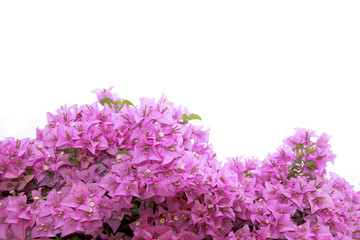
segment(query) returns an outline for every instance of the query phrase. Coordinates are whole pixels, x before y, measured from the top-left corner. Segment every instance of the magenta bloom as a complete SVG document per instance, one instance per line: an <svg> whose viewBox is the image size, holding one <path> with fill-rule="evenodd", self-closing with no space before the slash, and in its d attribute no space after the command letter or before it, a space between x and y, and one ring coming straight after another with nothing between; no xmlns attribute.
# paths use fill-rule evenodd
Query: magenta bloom
<svg viewBox="0 0 360 240"><path fill-rule="evenodd" d="M223 164L218 160L209 141L209 131L191 123L199 116L180 106L176 106L163 95L158 101L153 98L141 98L139 107L113 93L112 88L94 90L98 100L90 105L61 107L54 113L47 113L48 124L42 129L36 129L36 139L21 139L7 138L0 142L0 239L76 239L178 239L186 240L210 239L219 240L244 239L358 239L360 235L360 194L344 179L334 173L327 177L326 167L328 162L334 162L336 155L332 154L329 135L323 134L319 136L313 131L297 128L294 135L286 138L274 153L269 153L264 160L242 157L230 158Z"/></svg>
<svg viewBox="0 0 360 240"><path fill-rule="evenodd" d="M134 240L148 239L171 240L175 240L176 238L172 235L173 230L171 227L161 226L149 226L142 228L140 230L140 228L134 232Z"/></svg>

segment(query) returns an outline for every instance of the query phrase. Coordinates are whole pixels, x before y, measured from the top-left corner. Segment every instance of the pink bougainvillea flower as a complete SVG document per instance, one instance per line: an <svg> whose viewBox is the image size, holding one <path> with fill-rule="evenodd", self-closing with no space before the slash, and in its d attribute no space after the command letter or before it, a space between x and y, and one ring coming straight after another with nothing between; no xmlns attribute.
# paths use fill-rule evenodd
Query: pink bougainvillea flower
<svg viewBox="0 0 360 240"><path fill-rule="evenodd" d="M111 92L112 88L94 91L98 100L90 105L62 107L53 113L47 113L48 122L44 129L36 129L36 139L21 139L7 138L0 142L0 239L11 239L86 238L90 236L97 239L212 239L216 240L247 239L358 239L360 234L360 194L344 179L333 173L327 178L326 166L328 162L333 162L336 156L331 150L330 136L325 134L319 136L313 131L297 128L294 135L286 138L274 153L269 153L264 160L242 157L229 158L223 165L218 159L209 140L209 131L198 125L193 125L191 119L199 119L198 115L192 113L187 109L173 104L164 95L157 101L153 98L141 98L139 107Z"/></svg>
<svg viewBox="0 0 360 240"><path fill-rule="evenodd" d="M147 239L171 240L175 239L172 234L173 230L171 227L161 226L149 226L142 228L138 228L134 233L134 240Z"/></svg>
<svg viewBox="0 0 360 240"><path fill-rule="evenodd" d="M286 232L284 235L286 239L312 239L315 235L315 234L311 232L311 228L309 223L305 223L305 224L297 226L295 230L295 231Z"/></svg>
<svg viewBox="0 0 360 240"><path fill-rule="evenodd" d="M303 128L296 128L296 132L295 135L290 137L285 140L284 139L284 143L292 148L295 148L297 144L302 144L305 146L310 146L312 143L311 138L317 137L315 131L310 131Z"/></svg>
<svg viewBox="0 0 360 240"><path fill-rule="evenodd" d="M113 99L113 93L112 95L111 90L115 87L111 87L107 89L96 89L91 92L95 93L97 95L98 101L100 101L105 98L108 98Z"/></svg>

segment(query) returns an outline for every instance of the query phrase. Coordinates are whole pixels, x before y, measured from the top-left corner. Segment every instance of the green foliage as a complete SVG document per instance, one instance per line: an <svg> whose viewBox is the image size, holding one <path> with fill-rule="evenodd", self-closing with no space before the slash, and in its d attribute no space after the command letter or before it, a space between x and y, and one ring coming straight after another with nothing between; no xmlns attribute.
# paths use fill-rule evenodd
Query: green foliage
<svg viewBox="0 0 360 240"><path fill-rule="evenodd" d="M104 99L100 100L100 102L104 107L105 103L108 104L109 107L111 108L112 105L110 104L114 104L114 101L112 99L108 98L102 98Z"/></svg>
<svg viewBox="0 0 360 240"><path fill-rule="evenodd" d="M129 156L131 156L129 152L125 150L119 150L119 151L115 153L115 156L119 154L125 154Z"/></svg>
<svg viewBox="0 0 360 240"><path fill-rule="evenodd" d="M299 152L296 156L296 160L300 159L301 158L306 155L302 152Z"/></svg>
<svg viewBox="0 0 360 240"><path fill-rule="evenodd" d="M115 105L115 109L119 110L126 104L128 106L134 106L134 104L130 101L126 99L125 99L122 101L118 100L114 101L112 99L108 98L104 98L100 100L100 103L104 106L106 103L111 109L112 105Z"/></svg>
<svg viewBox="0 0 360 240"><path fill-rule="evenodd" d="M183 114L182 117L183 124L184 122L185 124L189 122L187 121L194 120L202 120L200 116L196 114L191 114L189 115Z"/></svg>
<svg viewBox="0 0 360 240"><path fill-rule="evenodd" d="M138 207L135 203L134 205L131 209L131 212L133 216L135 215L139 215L138 208Z"/></svg>
<svg viewBox="0 0 360 240"><path fill-rule="evenodd" d="M293 178L295 178L300 175L307 176L311 179L313 179L313 178L312 174L308 173L303 173L304 168L308 169L309 171L314 172L316 168L316 164L315 162L311 160L307 160L307 159L311 153L312 154L316 152L316 148L312 148L315 144L316 143L312 143L309 147L304 146L303 144L299 143L291 150L296 154L295 161L293 161L291 165L288 167L290 172L287 177L288 179Z"/></svg>
<svg viewBox="0 0 360 240"><path fill-rule="evenodd" d="M316 163L314 161L310 160L305 163L307 163L306 168L310 170L311 171L315 171L316 165Z"/></svg>
<svg viewBox="0 0 360 240"><path fill-rule="evenodd" d="M28 166L25 168L25 175L33 175L34 173L32 168Z"/></svg>
<svg viewBox="0 0 360 240"><path fill-rule="evenodd" d="M246 177L253 177L251 173L247 171L243 171L243 173L244 173Z"/></svg>

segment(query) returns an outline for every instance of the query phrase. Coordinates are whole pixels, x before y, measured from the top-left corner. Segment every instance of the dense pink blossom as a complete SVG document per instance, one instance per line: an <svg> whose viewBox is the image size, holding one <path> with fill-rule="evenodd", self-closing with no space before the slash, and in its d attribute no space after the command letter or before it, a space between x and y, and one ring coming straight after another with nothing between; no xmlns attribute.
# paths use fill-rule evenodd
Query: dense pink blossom
<svg viewBox="0 0 360 240"><path fill-rule="evenodd" d="M231 158L222 165L217 159L209 140L209 131L188 121L200 118L181 106L177 107L163 95L159 100L142 98L139 106L135 106L129 101L121 98L109 89L93 90L99 100L90 105L61 107L54 113L47 113L48 124L42 129L36 129L36 139L21 139L7 138L0 142L0 239L63 239L74 237L81 239L242 239L360 239L360 196L346 180L332 172L328 178L326 168L328 162L334 163L336 155L331 151L330 136L301 128L297 128L294 135L285 139L282 146L262 160L242 156Z"/></svg>

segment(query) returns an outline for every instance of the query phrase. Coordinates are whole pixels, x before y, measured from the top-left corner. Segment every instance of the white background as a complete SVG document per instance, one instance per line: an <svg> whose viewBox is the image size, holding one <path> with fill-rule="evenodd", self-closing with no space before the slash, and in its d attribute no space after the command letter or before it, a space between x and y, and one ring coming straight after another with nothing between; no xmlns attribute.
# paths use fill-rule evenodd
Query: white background
<svg viewBox="0 0 360 240"><path fill-rule="evenodd" d="M344 177L359 190L360 176L360 106L360 35L360 5L358 1L163 1L0 1L0 138L13 136L17 138L34 137L36 127L44 128L46 121L46 112L53 112L62 105L85 104L96 102L96 95L90 92L94 89L115 86L113 91L137 104L142 96L160 98L162 92L177 105L182 105L203 118L202 124L207 128L211 127L211 140L220 160L240 155L263 158L282 144L283 139L295 133L294 128L302 127L332 136L330 143L336 156L335 165L328 168Z"/></svg>

